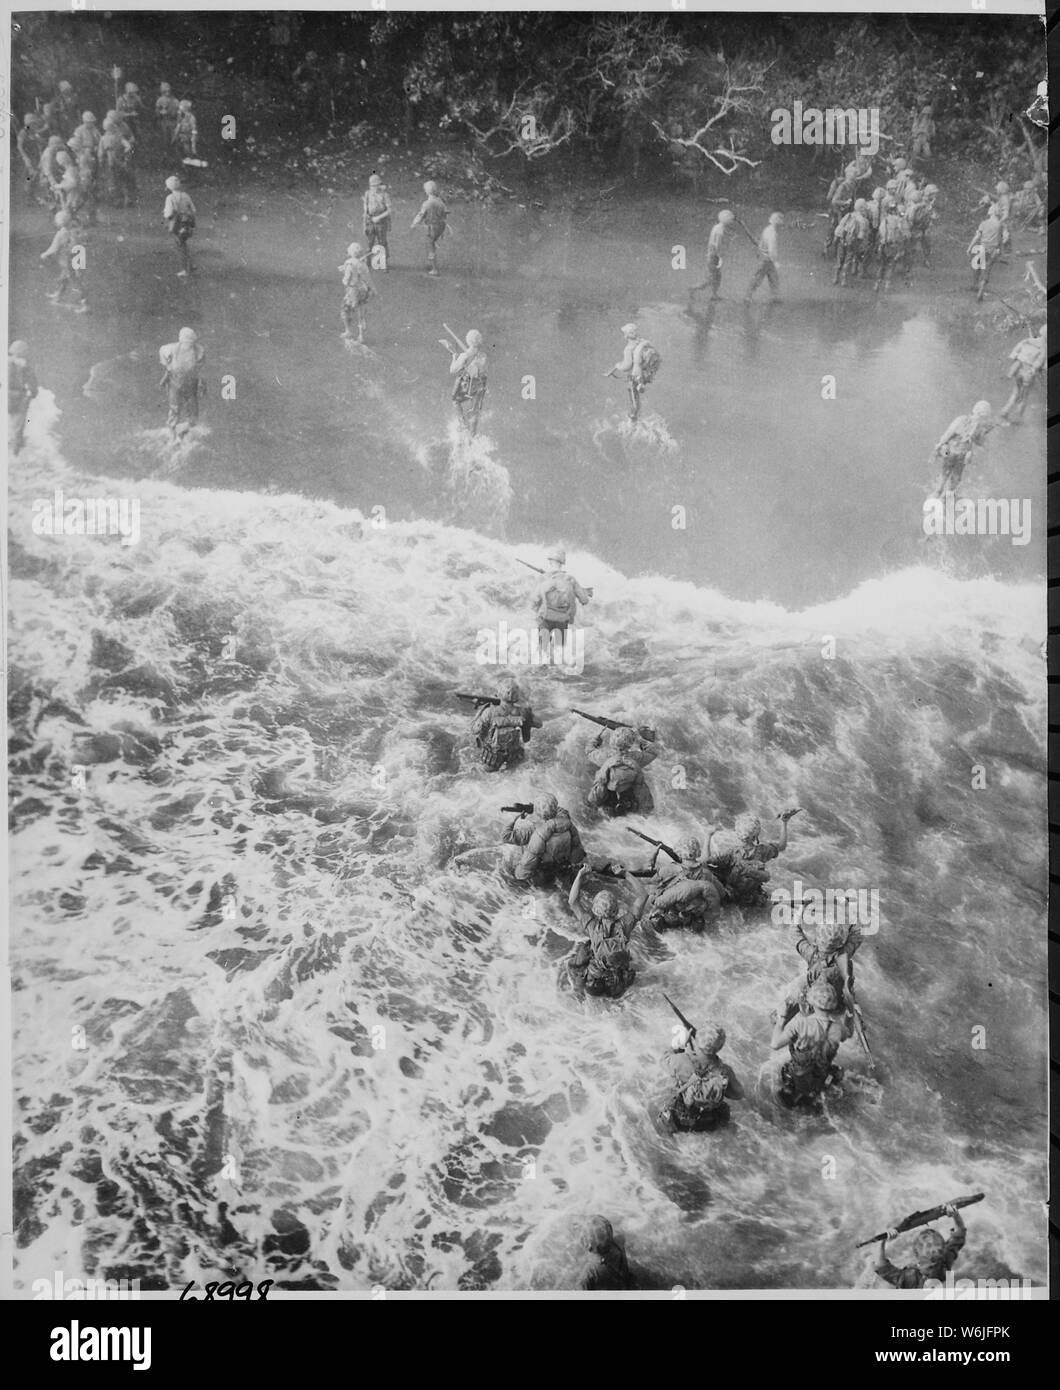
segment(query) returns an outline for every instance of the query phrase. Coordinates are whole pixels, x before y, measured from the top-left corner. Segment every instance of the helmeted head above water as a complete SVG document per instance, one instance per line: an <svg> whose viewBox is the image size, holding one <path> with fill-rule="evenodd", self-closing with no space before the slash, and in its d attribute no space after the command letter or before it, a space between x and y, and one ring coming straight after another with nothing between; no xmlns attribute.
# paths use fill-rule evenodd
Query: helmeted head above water
<svg viewBox="0 0 1060 1390"><path fill-rule="evenodd" d="M435 196L438 192L438 186L436 182L432 180L428 180L423 185L423 191L429 196Z"/></svg>
<svg viewBox="0 0 1060 1390"><path fill-rule="evenodd" d="M919 204L921 196L920 191L914 186L907 186L905 194L905 200L906 204Z"/></svg>
<svg viewBox="0 0 1060 1390"><path fill-rule="evenodd" d="M923 193L925 197L933 197L938 195L940 189L935 185L930 183L924 186Z"/></svg>
<svg viewBox="0 0 1060 1390"><path fill-rule="evenodd" d="M93 112L89 111L82 112L82 124L96 124L96 118Z"/></svg>
<svg viewBox="0 0 1060 1390"><path fill-rule="evenodd" d="M858 212L863 212L867 210L867 201L863 198L857 198L854 205L854 210Z"/></svg>
<svg viewBox="0 0 1060 1390"><path fill-rule="evenodd" d="M973 405L972 414L978 417L984 418L992 415L992 406L987 400L980 400Z"/></svg>
<svg viewBox="0 0 1060 1390"><path fill-rule="evenodd" d="M943 1251L945 1244L944 1239L939 1232L930 1229L919 1232L913 1243L912 1251L914 1260L918 1265L931 1265L936 1261Z"/></svg>
<svg viewBox="0 0 1060 1390"><path fill-rule="evenodd" d="M785 221L784 214L780 212L774 212L770 214L769 221L770 225L777 226L783 226Z"/></svg>
<svg viewBox="0 0 1060 1390"><path fill-rule="evenodd" d="M601 1216L595 1216L585 1223L581 1235L581 1242L584 1248L591 1253L599 1254L605 1252L613 1242L613 1228L609 1221Z"/></svg>
<svg viewBox="0 0 1060 1390"><path fill-rule="evenodd" d="M1035 179L1028 179L1022 184L1022 188L1029 191L1035 189L1037 185Z"/></svg>
<svg viewBox="0 0 1060 1390"><path fill-rule="evenodd" d="M162 82L159 86L160 95L171 95L172 90L171 85L167 82Z"/></svg>
<svg viewBox="0 0 1060 1390"><path fill-rule="evenodd" d="M165 187L170 191L177 191L181 189L182 185L179 176L173 175L166 178L165 183Z"/></svg>
<svg viewBox="0 0 1060 1390"><path fill-rule="evenodd" d="M518 684L514 681L505 681L499 688L499 694L501 699L508 703L516 703L520 701L522 697L522 693Z"/></svg>
<svg viewBox="0 0 1060 1390"><path fill-rule="evenodd" d="M602 890L593 897L591 907L593 915L599 918L611 918L617 916L618 904L614 894L607 890Z"/></svg>
<svg viewBox="0 0 1060 1390"><path fill-rule="evenodd" d="M25 128L32 130L39 130L44 124L43 119L36 113L27 113L24 117L23 124Z"/></svg>
<svg viewBox="0 0 1060 1390"><path fill-rule="evenodd" d="M908 167L907 162L903 157L896 157L892 162L892 168L896 173L906 169Z"/></svg>
<svg viewBox="0 0 1060 1390"><path fill-rule="evenodd" d="M878 201L882 200L885 196L887 190L883 187L877 187L873 192L872 196L873 200Z"/></svg>
<svg viewBox="0 0 1060 1390"><path fill-rule="evenodd" d="M837 923L823 925L816 930L815 937L816 943L819 948L827 953L840 950L846 941L847 933L847 928Z"/></svg>
<svg viewBox="0 0 1060 1390"><path fill-rule="evenodd" d="M682 860L699 861L702 851L701 841L694 836L685 836L677 841L675 848Z"/></svg>
<svg viewBox="0 0 1060 1390"><path fill-rule="evenodd" d="M998 195L1002 195L1006 194L1010 191L1008 183L1002 180L997 183L995 190Z"/></svg>
<svg viewBox="0 0 1060 1390"><path fill-rule="evenodd" d="M717 216L717 221L723 225L731 225L735 220L735 215L730 209L722 209Z"/></svg>
<svg viewBox="0 0 1060 1390"><path fill-rule="evenodd" d="M717 1054L726 1043L726 1035L724 1029L719 1025L709 1022L704 1024L698 1029L696 1037L696 1046L703 1052L709 1054Z"/></svg>
<svg viewBox="0 0 1060 1390"><path fill-rule="evenodd" d="M16 340L9 346L9 356L21 359L28 357L29 351L29 345L23 340Z"/></svg>
<svg viewBox="0 0 1060 1390"><path fill-rule="evenodd" d="M534 814L540 818L546 820L554 818L557 814L559 809L558 799L552 793L545 793L534 799Z"/></svg>
<svg viewBox="0 0 1060 1390"><path fill-rule="evenodd" d="M837 997L833 986L822 980L818 980L810 988L807 994L808 1001L813 1009L825 1012L834 1012L837 1007Z"/></svg>
<svg viewBox="0 0 1060 1390"><path fill-rule="evenodd" d="M56 213L53 220L56 227L65 227L70 225L72 221L72 217L70 213L66 211L61 211Z"/></svg>
<svg viewBox="0 0 1060 1390"><path fill-rule="evenodd" d="M139 90L138 85L132 82L130 82L125 84L124 90L126 94L132 95L139 94Z"/></svg>
<svg viewBox="0 0 1060 1390"><path fill-rule="evenodd" d="M617 752L625 752L632 748L638 741L638 737L634 729L622 727L611 732L611 745Z"/></svg>
<svg viewBox="0 0 1060 1390"><path fill-rule="evenodd" d="M60 80L58 84L58 90L62 93L72 93L73 89L72 84L67 80Z"/></svg>
<svg viewBox="0 0 1060 1390"><path fill-rule="evenodd" d="M561 566L565 565L566 557L565 549L558 546L551 549L547 554L546 559Z"/></svg>
<svg viewBox="0 0 1060 1390"><path fill-rule="evenodd" d="M469 347L477 347L481 345L483 341L482 335L478 330L470 329L466 335L466 341Z"/></svg>
<svg viewBox="0 0 1060 1390"><path fill-rule="evenodd" d="M349 244L347 251L347 256L350 258L357 258L361 256L362 252L362 247L360 243L354 242Z"/></svg>
<svg viewBox="0 0 1060 1390"><path fill-rule="evenodd" d="M369 187L380 187L382 184L382 178L377 174L372 174L369 179Z"/></svg>
<svg viewBox="0 0 1060 1390"><path fill-rule="evenodd" d="M115 109L109 109L105 115L105 121L119 121L119 112Z"/></svg>
<svg viewBox="0 0 1060 1390"><path fill-rule="evenodd" d="M761 832L761 824L758 818L749 813L742 813L736 817L734 828L737 837L742 841L757 840Z"/></svg>
<svg viewBox="0 0 1060 1390"><path fill-rule="evenodd" d="M178 338L179 343L186 346L192 345L198 342L198 335L191 327L184 327L179 331Z"/></svg>
<svg viewBox="0 0 1060 1390"><path fill-rule="evenodd" d="M931 115L933 109L931 105L926 105L921 108L921 114L927 115Z"/></svg>
<svg viewBox="0 0 1060 1390"><path fill-rule="evenodd" d="M897 180L892 178L893 179L888 180L885 186L885 192L894 194L897 190L898 186Z"/></svg>
<svg viewBox="0 0 1060 1390"><path fill-rule="evenodd" d="M630 322L622 326L621 333L628 338L634 338L638 336L637 324Z"/></svg>
<svg viewBox="0 0 1060 1390"><path fill-rule="evenodd" d="M181 99L178 104L179 110L183 112L190 112L192 109L192 103L190 99Z"/></svg>

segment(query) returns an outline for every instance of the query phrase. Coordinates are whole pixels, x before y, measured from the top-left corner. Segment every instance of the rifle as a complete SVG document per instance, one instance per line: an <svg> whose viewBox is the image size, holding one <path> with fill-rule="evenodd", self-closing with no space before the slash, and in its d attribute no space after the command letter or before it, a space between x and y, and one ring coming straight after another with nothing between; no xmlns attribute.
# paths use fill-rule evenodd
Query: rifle
<svg viewBox="0 0 1060 1390"><path fill-rule="evenodd" d="M612 731L619 728L631 728L635 727L619 721L612 720L605 717L596 716L572 707L571 712ZM656 731L640 725L635 731L648 742L654 742L656 738Z"/></svg>
<svg viewBox="0 0 1060 1390"><path fill-rule="evenodd" d="M477 710L486 705L498 705L502 702L499 697L493 697L463 692L456 692L456 698L474 703Z"/></svg>
<svg viewBox="0 0 1060 1390"><path fill-rule="evenodd" d="M655 847L657 851L664 851L670 857L672 861L678 864L682 862L679 854L673 849L660 840L656 840L631 827L626 827L628 832L634 835Z"/></svg>
<svg viewBox="0 0 1060 1390"><path fill-rule="evenodd" d="M443 321L443 327L448 335L454 340L462 352L467 351L467 346L453 330Z"/></svg>
<svg viewBox="0 0 1060 1390"><path fill-rule="evenodd" d="M641 870L616 870L609 864L599 868L594 868L591 872L600 877L615 879L624 879L626 873L635 878L647 878L654 877L655 869Z"/></svg>
<svg viewBox="0 0 1060 1390"><path fill-rule="evenodd" d="M761 253L759 249L758 242L751 232L747 229L745 224L734 214L734 220L751 242L757 252Z"/></svg>
<svg viewBox="0 0 1060 1390"><path fill-rule="evenodd" d="M695 1038L697 1030L673 1003L665 993L662 995L677 1017L688 1031L690 1041Z"/></svg>
<svg viewBox="0 0 1060 1390"><path fill-rule="evenodd" d="M863 1017L860 1007L854 1001L853 1008L854 1031L859 1042L869 1059L871 1066L875 1068L875 1061L869 1045ZM851 998L853 1001L853 993L851 988Z"/></svg>
<svg viewBox="0 0 1060 1390"><path fill-rule="evenodd" d="M927 1210L915 1212L906 1218L893 1229L899 1234L929 1223L945 1215L945 1206L950 1205L959 1208L982 1201L985 1194L980 1193L957 1198L948 1203ZM867 1240L858 1243L855 1249L887 1239L889 1232L885 1231Z"/></svg>
<svg viewBox="0 0 1060 1390"><path fill-rule="evenodd" d="M525 561L520 559L517 556L516 562L521 564L530 569L538 573L543 575L546 571Z"/></svg>
<svg viewBox="0 0 1060 1390"><path fill-rule="evenodd" d="M533 812L534 808L533 804L521 803L517 803L507 806L500 807L502 813L517 813L521 815L529 814Z"/></svg>

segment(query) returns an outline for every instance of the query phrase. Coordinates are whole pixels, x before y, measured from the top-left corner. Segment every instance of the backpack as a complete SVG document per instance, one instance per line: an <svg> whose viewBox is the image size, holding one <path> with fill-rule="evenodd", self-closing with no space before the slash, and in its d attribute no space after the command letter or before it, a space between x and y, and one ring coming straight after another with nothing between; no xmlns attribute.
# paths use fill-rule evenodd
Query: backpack
<svg viewBox="0 0 1060 1390"><path fill-rule="evenodd" d="M546 621L569 621L576 615L576 600L572 581L568 576L564 576L562 581L550 583L544 594L546 609L544 616Z"/></svg>
<svg viewBox="0 0 1060 1390"><path fill-rule="evenodd" d="M516 712L495 714L490 737L490 746L495 753L509 754L519 748L522 742L523 719L520 713Z"/></svg>
<svg viewBox="0 0 1060 1390"><path fill-rule="evenodd" d="M640 767L630 762L617 758L606 765L608 789L617 794L620 798L631 793L641 771Z"/></svg>
<svg viewBox="0 0 1060 1390"><path fill-rule="evenodd" d="M719 1067L703 1073L695 1072L681 1088L680 1097L686 1107L693 1110L716 1110L724 1101L728 1082L724 1072Z"/></svg>
<svg viewBox="0 0 1060 1390"><path fill-rule="evenodd" d="M656 348L648 342L643 342L638 355L639 383L644 386L652 384L662 364L661 356Z"/></svg>

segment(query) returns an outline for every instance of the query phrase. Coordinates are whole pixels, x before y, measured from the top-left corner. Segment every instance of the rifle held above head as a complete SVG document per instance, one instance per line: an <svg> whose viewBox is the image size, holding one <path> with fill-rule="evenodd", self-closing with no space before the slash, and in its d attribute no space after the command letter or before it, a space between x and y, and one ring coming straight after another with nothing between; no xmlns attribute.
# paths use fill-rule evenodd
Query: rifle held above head
<svg viewBox="0 0 1060 1390"><path fill-rule="evenodd" d="M461 352L467 351L467 346L455 332L443 321L443 328L446 332L455 342L458 346Z"/></svg>
<svg viewBox="0 0 1060 1390"><path fill-rule="evenodd" d="M495 696L488 696L464 692L456 692L456 698L466 701L475 703L476 710L486 705L499 705L501 702L500 698Z"/></svg>
<svg viewBox="0 0 1060 1390"><path fill-rule="evenodd" d="M638 735L649 742L654 742L656 738L656 731L645 726L635 728L631 725L604 717L595 715L572 707L571 712L591 722L613 731L620 728L633 728Z"/></svg>
<svg viewBox="0 0 1060 1390"><path fill-rule="evenodd" d="M609 862L598 868L590 869L596 876L613 879L624 879L628 873L633 878L647 878L654 877L655 872L654 868L645 870L628 870Z"/></svg>
<svg viewBox="0 0 1060 1390"><path fill-rule="evenodd" d="M520 815L526 815L533 812L534 808L533 804L521 803L514 803L516 804L501 807L501 813L517 813Z"/></svg>
<svg viewBox="0 0 1060 1390"><path fill-rule="evenodd" d="M679 854L672 848L660 840L656 840L637 830L632 827L626 826L627 832L634 835L655 847L657 851L663 851L670 857L672 861L679 864L682 862Z"/></svg>
<svg viewBox="0 0 1060 1390"><path fill-rule="evenodd" d="M695 1038L697 1030L669 998L664 992L663 996L666 1001L685 1028L687 1029L690 1040Z"/></svg>
<svg viewBox="0 0 1060 1390"><path fill-rule="evenodd" d="M521 564L530 569L542 575L546 572L542 568L535 566L523 560L516 557L516 562Z"/></svg>
<svg viewBox="0 0 1060 1390"><path fill-rule="evenodd" d="M978 1193L969 1196L956 1198L949 1202L927 1210L915 1212L896 1225L895 1230L898 1234L920 1227L940 1218L946 1214L945 1209L947 1205L959 1208L982 1201L985 1194ZM859 1243L855 1248L860 1248L883 1240L888 1237L889 1232L885 1231Z"/></svg>

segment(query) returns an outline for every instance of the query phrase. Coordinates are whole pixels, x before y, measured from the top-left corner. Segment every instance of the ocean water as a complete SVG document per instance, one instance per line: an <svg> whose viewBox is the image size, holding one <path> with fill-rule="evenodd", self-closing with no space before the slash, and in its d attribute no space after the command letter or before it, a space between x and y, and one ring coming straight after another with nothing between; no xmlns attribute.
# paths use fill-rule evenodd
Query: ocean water
<svg viewBox="0 0 1060 1390"><path fill-rule="evenodd" d="M472 761L460 690L490 689L499 671L476 664L477 632L527 621L531 576L502 537L507 480L492 440L420 462L445 476L459 527L428 519L393 522L305 496L190 487L178 456L128 483L83 474L59 453L55 405L42 392L10 494L11 865L17 1281L83 1272L164 1287L236 1276L313 1289L567 1289L580 1277L577 1222L598 1210L612 1220L645 1284L714 1288L845 1288L872 1281L856 1243L922 1206L981 1190L958 1273L1045 1279L1045 604L1042 584L954 574L944 547L802 612L651 574L630 578L586 549L570 551L570 569L594 589L582 674L517 673L543 722L520 770L491 777ZM877 1063L875 1087L856 1043L840 1055L853 1084L818 1117L779 1114L759 1085L777 992L799 967L782 926L729 909L714 934L633 940L638 979L622 1001L575 1000L555 983L574 925L561 895L513 891L490 866L458 868L453 856L500 840L500 806L550 788L574 813L590 853L638 859L625 827L584 810L586 725L568 712L572 705L658 726L653 833L669 841L750 808L768 823L786 804L803 806L772 882L879 888L882 925L856 958L859 994ZM664 991L694 1020L724 1024L728 1059L749 1091L724 1134L663 1136L655 1126L672 1019ZM68 496L133 495L141 501L142 539L34 535L31 504L61 487Z"/></svg>

